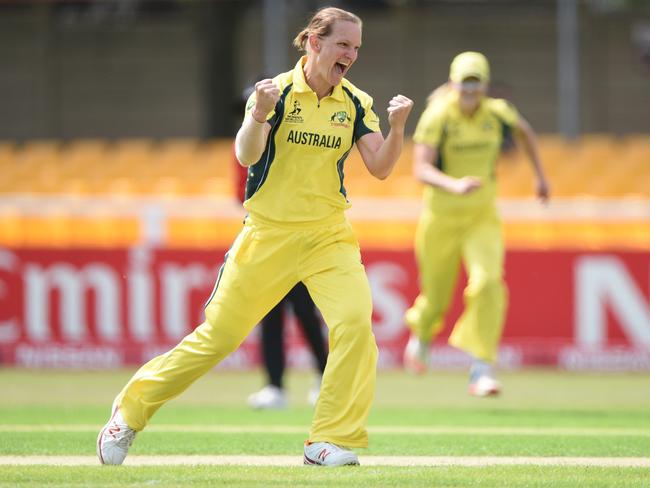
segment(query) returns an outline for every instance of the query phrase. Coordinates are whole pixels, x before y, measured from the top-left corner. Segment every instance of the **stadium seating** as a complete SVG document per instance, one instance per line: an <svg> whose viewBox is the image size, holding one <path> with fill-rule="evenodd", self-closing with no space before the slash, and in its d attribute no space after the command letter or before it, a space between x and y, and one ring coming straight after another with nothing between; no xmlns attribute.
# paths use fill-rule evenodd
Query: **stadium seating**
<svg viewBox="0 0 650 488"><path fill-rule="evenodd" d="M37 141L20 144L8 142L0 143L0 167L3 177L0 183L0 194L29 193L38 194L163 195L232 194L232 143L229 139L205 142L190 139L156 141L144 139L111 142L100 140L84 140L68 142ZM540 153L556 196L565 197L591 196L609 198L632 196L650 197L650 136L618 138L607 135L587 135L574 142L555 136L540 137ZM391 178L382 182L369 178L357 150L352 152L345 166L346 185L355 195L372 196L419 196L420 186L411 176L411 145L407 144ZM531 196L533 192L532 172L523 154L519 153L502 157L498 167L500 195L505 198L518 198Z"/></svg>
<svg viewBox="0 0 650 488"><path fill-rule="evenodd" d="M139 242L142 236L142 222L133 211L133 200L144 201L151 196L172 200L177 197L217 197L229 202L235 199L232 139L201 141L193 139L171 139L167 140L135 139L112 141L97 139L66 141L46 140L21 143L10 141L0 142L0 245L33 247L81 245L100 246L123 246ZM551 184L553 197L561 198L602 199L650 199L650 136L636 135L622 137L594 134L585 135L574 141L552 135L540 136L540 154ZM358 152L354 149L345 165L345 186L352 198L397 198L418 199L423 187L413 178L411 169L412 145L407 143L391 177L383 182L369 177ZM167 246L215 246L228 241L236 229L224 223L217 230L209 217L190 216L167 220L164 232ZM513 243L533 239L539 242L571 243L580 228L580 242L601 242L605 237L603 227L593 222L580 222L573 226L559 224L536 226L509 223L505 231ZM501 199L533 198L534 193L533 172L520 151L503 155L497 169ZM649 243L647 219L621 229L621 242ZM71 215L67 211L71 201L95 197L102 204ZM25 212L24 198L47 198L47 211ZM376 230L359 226L361 235L380 235ZM57 205L57 199L67 200L67 206ZM404 227L401 234L409 234L413 229ZM23 198L20 205L13 200Z"/></svg>

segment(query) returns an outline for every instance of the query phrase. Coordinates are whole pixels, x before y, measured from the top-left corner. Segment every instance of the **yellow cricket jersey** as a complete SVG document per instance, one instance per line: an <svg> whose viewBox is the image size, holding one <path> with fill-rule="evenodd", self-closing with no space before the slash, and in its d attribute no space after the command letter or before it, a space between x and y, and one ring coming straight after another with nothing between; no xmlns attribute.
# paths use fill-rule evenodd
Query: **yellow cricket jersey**
<svg viewBox="0 0 650 488"><path fill-rule="evenodd" d="M425 202L430 209L472 209L494 203L496 195L495 167L504 139L510 137L518 122L519 116L515 107L505 100L486 97L481 102L476 112L470 117L463 115L458 104L458 94L453 92L435 99L427 106L418 123L413 138L414 142L428 145L438 150L438 157L434 164L444 173L454 177L473 176L480 177L484 183L482 188L468 195L455 195L438 188L427 185L424 194Z"/></svg>
<svg viewBox="0 0 650 488"><path fill-rule="evenodd" d="M372 98L345 79L335 87L330 95L318 101L316 94L306 83L303 70L306 57L302 57L292 71L275 76L274 81L280 90L281 96L273 111L266 116L271 129L265 149L260 160L248 169L244 207L252 215L279 222L304 222L324 220L349 207L343 182L345 160L356 141L366 134L379 131L379 120L373 108ZM246 104L246 116L249 116L255 104L254 92Z"/></svg>

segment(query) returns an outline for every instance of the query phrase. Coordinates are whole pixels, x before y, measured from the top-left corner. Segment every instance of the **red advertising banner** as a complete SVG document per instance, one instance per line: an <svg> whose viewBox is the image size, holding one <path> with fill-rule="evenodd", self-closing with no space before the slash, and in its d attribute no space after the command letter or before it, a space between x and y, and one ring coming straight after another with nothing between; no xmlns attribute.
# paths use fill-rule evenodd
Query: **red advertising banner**
<svg viewBox="0 0 650 488"><path fill-rule="evenodd" d="M139 364L171 347L203 320L203 304L210 294L226 250L184 250L135 248L72 250L2 248L0 252L0 363L31 367L104 368ZM500 356L501 367L541 364L573 369L613 369L650 370L650 252L621 251L601 252L510 250L506 259L506 277L511 298ZM417 272L411 250L368 250L363 256L374 299L374 330L380 350L380 368L399 367L407 334L402 315L418 293ZM462 308L462 279L447 318L447 325L432 347L433 367L456 367L468 365L467 356L445 345L451 326ZM249 368L259 363L256 332L219 367L228 368ZM297 367L310 365L309 356L293 323L287 329L288 360Z"/></svg>

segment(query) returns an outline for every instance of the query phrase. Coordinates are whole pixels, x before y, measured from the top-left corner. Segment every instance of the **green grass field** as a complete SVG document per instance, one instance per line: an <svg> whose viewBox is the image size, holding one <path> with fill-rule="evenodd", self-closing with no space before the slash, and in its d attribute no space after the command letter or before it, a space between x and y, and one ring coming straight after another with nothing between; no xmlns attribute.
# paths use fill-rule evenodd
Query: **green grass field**
<svg viewBox="0 0 650 488"><path fill-rule="evenodd" d="M0 486L247 486L372 487L376 486L497 487L575 487L650 486L650 376L641 374L575 374L546 371L527 371L502 373L505 392L500 398L478 399L467 396L465 374L453 372L433 372L423 377L412 377L399 372L379 374L376 401L369 422L370 448L358 451L362 466L332 469L301 466L302 444L308 434L311 411L305 400L312 378L299 372L288 375L291 408L285 411L255 412L245 406L245 398L262 384L260 373L209 373L177 399L162 408L145 431L139 434L123 467L100 466L94 458L96 434L109 415L111 401L133 371L105 372L56 372L0 369ZM198 456L227 456L237 456L231 465L211 464ZM283 457L279 465L244 465L247 459L271 459L265 456Z"/></svg>

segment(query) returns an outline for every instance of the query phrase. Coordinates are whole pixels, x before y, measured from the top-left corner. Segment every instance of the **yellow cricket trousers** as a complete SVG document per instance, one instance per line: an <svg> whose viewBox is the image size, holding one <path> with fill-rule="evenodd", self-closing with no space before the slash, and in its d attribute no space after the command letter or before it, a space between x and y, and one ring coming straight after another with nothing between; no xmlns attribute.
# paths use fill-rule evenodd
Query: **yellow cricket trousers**
<svg viewBox="0 0 650 488"><path fill-rule="evenodd" d="M350 226L342 213L318 225L271 223L250 215L226 257L205 310L206 320L170 351L149 361L139 369L115 400L128 425L138 431L144 428L152 416L164 403L177 396L239 346L259 321L300 281L304 282L329 327L329 355L311 428L309 441L327 441L350 447L367 447L366 423L374 395L377 355L377 348L371 328L372 301L369 284L361 261L359 247Z"/></svg>
<svg viewBox="0 0 650 488"><path fill-rule="evenodd" d="M502 332L507 300L507 292L503 278L504 248L500 220L493 205L473 212L433 212L427 208L423 211L416 233L416 255L420 279L420 294L405 316L407 324L420 339L427 342L433 339L443 326L444 315L449 306L458 277L461 259L468 274L468 284L464 291L464 311L454 326L449 343L478 359L490 362L496 361L498 346Z"/></svg>

